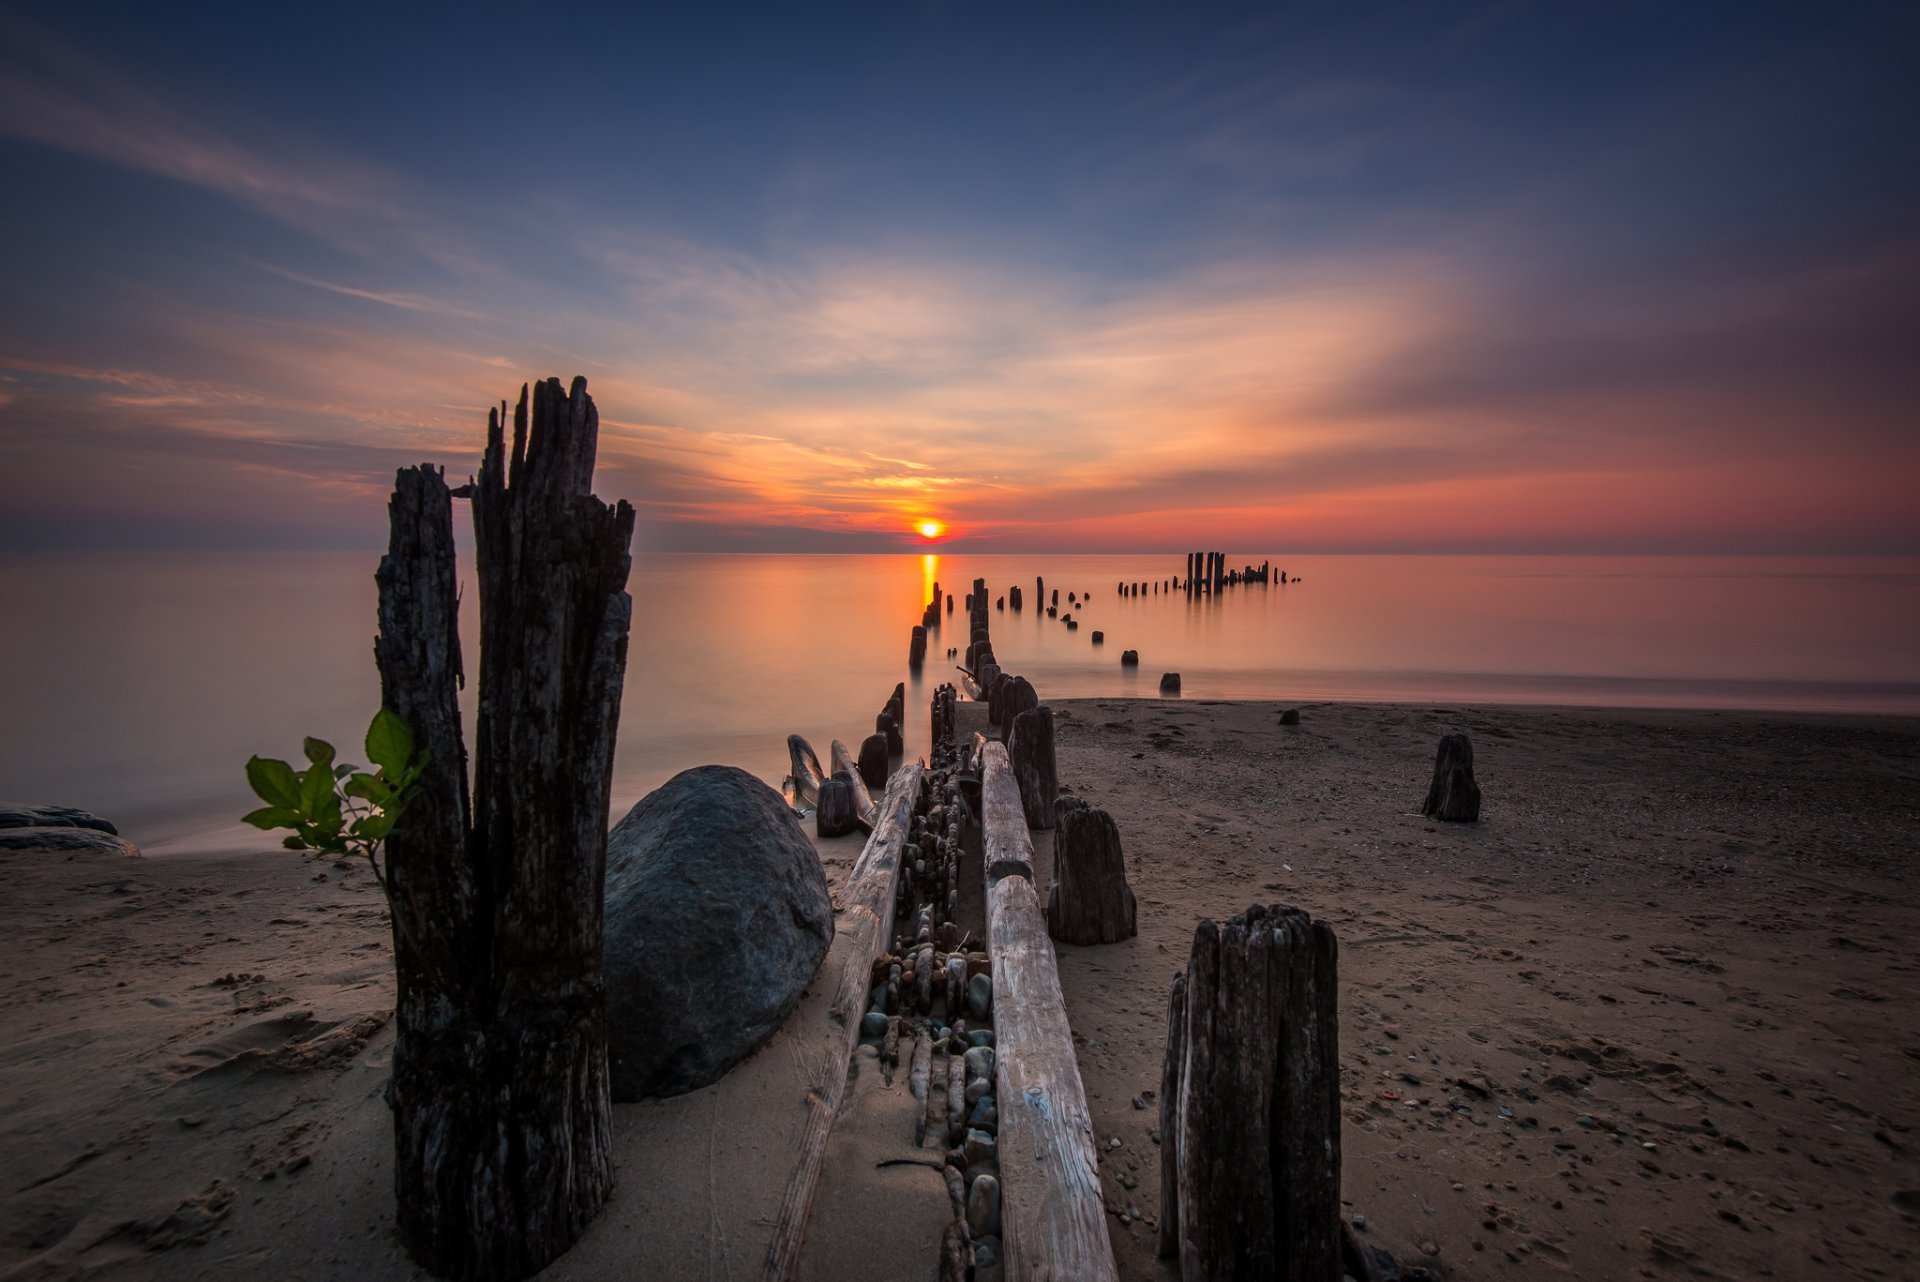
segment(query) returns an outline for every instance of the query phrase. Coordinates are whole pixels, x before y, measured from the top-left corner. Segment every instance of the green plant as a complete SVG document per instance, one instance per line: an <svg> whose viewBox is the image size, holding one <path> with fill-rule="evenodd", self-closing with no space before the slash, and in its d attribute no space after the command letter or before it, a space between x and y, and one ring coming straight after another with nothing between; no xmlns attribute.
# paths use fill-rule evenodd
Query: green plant
<svg viewBox="0 0 1920 1282"><path fill-rule="evenodd" d="M383 708L374 717L365 737L366 755L376 768L370 773L351 763L336 764L334 745L310 736L303 741L308 767L297 771L287 761L252 756L245 766L249 785L266 805L244 816L242 821L264 830L292 829L282 843L288 849L366 858L379 884L386 885L378 859L383 842L419 791L419 779L428 760L425 751L415 752L412 731L401 717Z"/></svg>

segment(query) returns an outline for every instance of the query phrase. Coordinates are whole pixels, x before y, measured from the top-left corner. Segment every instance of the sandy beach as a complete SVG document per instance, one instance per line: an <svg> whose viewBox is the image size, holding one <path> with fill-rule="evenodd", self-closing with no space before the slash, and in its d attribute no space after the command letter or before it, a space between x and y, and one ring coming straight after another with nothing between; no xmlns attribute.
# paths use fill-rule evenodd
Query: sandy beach
<svg viewBox="0 0 1920 1282"><path fill-rule="evenodd" d="M1920 984L1909 945L1920 908L1904 881L1920 834L1920 721L1752 714L1304 704L1300 726L1279 725L1280 704L1087 699L1057 702L1061 782L1117 818L1139 907L1140 936L1115 946L1058 949L1060 975L1100 1147L1121 1276L1175 1277L1152 1253L1158 1200L1157 1104L1166 993L1197 921L1268 901L1296 904L1335 925L1340 940L1345 1199L1371 1241L1456 1277L1908 1277L1919 1249ZM384 904L366 871L268 850L256 855L8 856L0 927L9 941L0 970L0 1278L417 1277L393 1240L384 1079L392 982ZM616 1106L615 1200L547 1277L738 1277L756 1269L788 1156L783 1126L806 1037L786 1030L718 1085L672 1101ZM876 1244L867 1199L941 1197L925 1167L887 1166L884 1108L869 1125L842 1121L808 1245L814 1275L933 1277L936 1258L910 1227ZM1486 803L1477 825L1433 824L1416 814L1438 736L1469 732ZM860 841L820 843L831 886L840 888Z"/></svg>

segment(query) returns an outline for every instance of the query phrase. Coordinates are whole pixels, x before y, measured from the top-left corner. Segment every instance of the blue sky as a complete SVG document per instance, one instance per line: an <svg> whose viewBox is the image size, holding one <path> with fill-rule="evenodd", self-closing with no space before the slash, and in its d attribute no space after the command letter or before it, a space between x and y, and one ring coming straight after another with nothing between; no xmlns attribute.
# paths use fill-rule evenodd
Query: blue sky
<svg viewBox="0 0 1920 1282"><path fill-rule="evenodd" d="M470 471L484 406L533 376L587 374L607 425L599 489L639 506L641 547L864 549L910 546L918 519L941 519L956 543L1007 550L1177 548L1200 542L1369 550L1918 551L1920 214L1918 11L1911 5L1092 6L927 5L833 8L299 7L9 6L0 25L0 156L11 197L0 210L0 546L378 546L392 467L425 458Z"/></svg>

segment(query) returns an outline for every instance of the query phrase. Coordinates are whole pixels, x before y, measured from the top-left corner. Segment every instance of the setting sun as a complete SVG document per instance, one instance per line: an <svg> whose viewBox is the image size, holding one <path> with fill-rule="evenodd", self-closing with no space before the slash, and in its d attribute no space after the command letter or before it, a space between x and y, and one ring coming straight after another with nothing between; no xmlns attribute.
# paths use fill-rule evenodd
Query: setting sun
<svg viewBox="0 0 1920 1282"><path fill-rule="evenodd" d="M916 530L925 538L931 540L940 537L945 531L944 525L937 521L929 519L917 523Z"/></svg>

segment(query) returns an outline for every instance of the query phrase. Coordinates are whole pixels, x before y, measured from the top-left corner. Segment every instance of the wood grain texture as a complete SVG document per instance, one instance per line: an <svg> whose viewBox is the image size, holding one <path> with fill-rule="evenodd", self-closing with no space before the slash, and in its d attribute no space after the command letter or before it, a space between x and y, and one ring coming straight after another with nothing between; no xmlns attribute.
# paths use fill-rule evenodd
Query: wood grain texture
<svg viewBox="0 0 1920 1282"><path fill-rule="evenodd" d="M989 953L993 961L996 1061L1005 1276L1012 1282L1103 1282L1117 1277L1101 1192L1093 1132L1045 921L1032 879L1032 844L1004 745L988 742L983 749L983 798Z"/></svg>
<svg viewBox="0 0 1920 1282"><path fill-rule="evenodd" d="M836 933L849 940L828 1018L836 1036L833 1052L817 1060L807 1092L809 1114L800 1150L786 1187L763 1272L764 1278L785 1280L796 1277L807 1223L833 1123L846 1087L849 1067L868 1002L874 964L887 945L897 881L916 803L922 790L925 769L916 762L893 773L879 806L875 827L853 869L842 897L843 910Z"/></svg>
<svg viewBox="0 0 1920 1282"><path fill-rule="evenodd" d="M626 586L634 510L623 502L610 507L590 494L599 419L582 378L567 391L554 379L522 390L508 456L503 407L491 414L478 481L471 485L481 623L478 702L471 796L456 691L462 681L449 490L437 468L401 470L390 507L390 549L378 572L380 634L375 647L385 706L404 718L429 758L420 797L387 842L396 960L396 1035L389 1100L395 1115L397 1225L414 1258L441 1276L482 1279L527 1277L565 1250L602 1206L612 1185L611 1122L601 958L603 890L612 760L632 610Z"/></svg>

